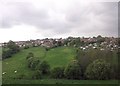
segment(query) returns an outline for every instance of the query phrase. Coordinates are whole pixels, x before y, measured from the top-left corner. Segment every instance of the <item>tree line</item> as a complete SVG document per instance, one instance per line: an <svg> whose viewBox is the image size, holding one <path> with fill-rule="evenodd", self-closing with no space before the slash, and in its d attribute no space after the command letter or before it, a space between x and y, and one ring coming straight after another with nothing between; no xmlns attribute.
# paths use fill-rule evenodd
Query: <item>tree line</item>
<svg viewBox="0 0 120 86"><path fill-rule="evenodd" d="M40 60L41 59L37 59L37 57L35 57L33 53L30 52L30 54L29 52L26 58L28 67L29 68L34 71L34 73L31 77L33 78L31 79L40 79L44 76L42 75L46 75L46 74L50 76L50 78L59 79L65 79L80 80L90 79L91 80L106 80L114 78L110 75L112 75L112 67L111 69L112 65L108 62L107 62L103 59L97 59L92 62L83 70L83 68L79 61L77 59L73 60L65 67L57 67L51 68L49 64L48 63L48 62Z"/></svg>
<svg viewBox="0 0 120 86"><path fill-rule="evenodd" d="M4 47L2 50L2 58L3 60L7 58L9 58L14 54L18 53L20 50L19 46L16 45L15 42L14 42L10 40L7 45L5 49Z"/></svg>

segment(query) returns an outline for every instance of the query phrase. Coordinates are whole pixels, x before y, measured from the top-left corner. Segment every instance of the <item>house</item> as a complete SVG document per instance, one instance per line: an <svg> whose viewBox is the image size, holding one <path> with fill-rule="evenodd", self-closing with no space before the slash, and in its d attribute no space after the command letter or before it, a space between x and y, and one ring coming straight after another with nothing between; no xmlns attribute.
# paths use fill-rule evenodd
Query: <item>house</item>
<svg viewBox="0 0 120 86"><path fill-rule="evenodd" d="M41 46L48 47L53 47L54 45L53 46L53 41L48 40L50 39L45 39L41 45Z"/></svg>
<svg viewBox="0 0 120 86"><path fill-rule="evenodd" d="M100 50L102 51L106 49L102 48Z"/></svg>
<svg viewBox="0 0 120 86"><path fill-rule="evenodd" d="M80 40L83 42L88 42L88 39L90 38L81 38Z"/></svg>
<svg viewBox="0 0 120 86"><path fill-rule="evenodd" d="M93 49L98 49L95 47L93 47Z"/></svg>

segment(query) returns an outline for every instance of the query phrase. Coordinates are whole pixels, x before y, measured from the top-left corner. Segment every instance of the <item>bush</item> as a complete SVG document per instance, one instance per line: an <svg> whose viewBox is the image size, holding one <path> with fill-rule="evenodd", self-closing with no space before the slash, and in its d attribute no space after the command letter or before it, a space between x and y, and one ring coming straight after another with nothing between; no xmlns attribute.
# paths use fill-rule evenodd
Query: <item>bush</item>
<svg viewBox="0 0 120 86"><path fill-rule="evenodd" d="M89 64L86 70L85 74L88 79L94 79L97 80L95 79L99 80L110 79L111 73L111 68L110 64L106 62L107 61L100 59L98 59L93 62L94 63Z"/></svg>
<svg viewBox="0 0 120 86"><path fill-rule="evenodd" d="M34 55L31 51L30 54L29 52L26 58L27 59L31 58L29 57L34 57Z"/></svg>
<svg viewBox="0 0 120 86"><path fill-rule="evenodd" d="M32 78L33 79L41 79L42 78L42 74L40 70L37 70L33 73Z"/></svg>
<svg viewBox="0 0 120 86"><path fill-rule="evenodd" d="M30 46L25 46L24 49L28 49L29 47Z"/></svg>
<svg viewBox="0 0 120 86"><path fill-rule="evenodd" d="M34 60L33 60L30 67L32 70L35 70L37 66L40 62L40 60L36 60L38 59Z"/></svg>
<svg viewBox="0 0 120 86"><path fill-rule="evenodd" d="M10 40L7 45L8 48L12 50L12 54L14 54L20 51L20 50L19 46L15 44L16 43Z"/></svg>
<svg viewBox="0 0 120 86"><path fill-rule="evenodd" d="M65 69L64 73L67 79L81 79L82 77L81 67L80 66L76 60L74 60L69 64L68 65Z"/></svg>
<svg viewBox="0 0 120 86"><path fill-rule="evenodd" d="M27 59L28 68L32 67L31 66L32 60L33 62L33 57L31 57Z"/></svg>
<svg viewBox="0 0 120 86"><path fill-rule="evenodd" d="M4 51L3 49L2 58L3 59L9 58L14 54L15 54L20 51L20 50L19 46L14 43L16 42L10 41L6 44L8 45L5 47L9 49Z"/></svg>
<svg viewBox="0 0 120 86"><path fill-rule="evenodd" d="M41 61L32 57L28 59L28 67L32 69L33 70L35 70L37 66L40 62Z"/></svg>
<svg viewBox="0 0 120 86"><path fill-rule="evenodd" d="M51 77L57 79L65 78L64 77L64 68L62 67L54 67L56 68L52 69L51 73Z"/></svg>
<svg viewBox="0 0 120 86"><path fill-rule="evenodd" d="M10 49L6 51L3 51L2 55L2 59L4 59L8 58L12 56L12 50Z"/></svg>
<svg viewBox="0 0 120 86"><path fill-rule="evenodd" d="M47 47L46 46L45 50L48 51L51 49Z"/></svg>
<svg viewBox="0 0 120 86"><path fill-rule="evenodd" d="M38 64L36 69L40 70L42 73L42 74L46 74L50 72L50 66L46 61L42 61L44 62Z"/></svg>
<svg viewBox="0 0 120 86"><path fill-rule="evenodd" d="M18 77L18 79L25 79L26 75L24 74L20 74Z"/></svg>

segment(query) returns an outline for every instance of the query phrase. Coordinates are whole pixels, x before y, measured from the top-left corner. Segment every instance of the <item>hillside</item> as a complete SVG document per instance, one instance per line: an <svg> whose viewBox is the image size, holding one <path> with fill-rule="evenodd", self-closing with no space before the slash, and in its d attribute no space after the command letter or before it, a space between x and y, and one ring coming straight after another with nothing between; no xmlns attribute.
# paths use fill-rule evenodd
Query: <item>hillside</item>
<svg viewBox="0 0 120 86"><path fill-rule="evenodd" d="M59 79L55 79L49 78L49 76L48 75L44 75L42 79L38 80L35 80L31 79L31 77L34 73L34 71L33 71L27 67L27 62L26 57L30 51L31 52L34 53L36 59L37 58L41 60L41 61L43 60L47 61L50 65L51 69L55 67L64 67L72 60L73 60L76 55L75 50L76 52L76 48L72 47L67 47L63 46L65 47L60 47L49 49L51 50L46 51L44 47L32 47L27 49L23 49L19 52L18 53L13 55L11 58L5 59L3 60L2 65L3 65L2 72L5 73L2 78L3 78L3 84L36 84L54 84L58 83L69 84L116 84L119 82L116 80L108 80L104 81L94 80L75 80ZM91 59L103 58L110 62L111 63L117 65L117 56L116 51L112 52L113 53L106 51L105 53L105 50L103 55L103 52L99 53L100 52L94 49L89 49L85 51L85 55L84 57L84 52L80 51L80 58L79 58L83 65L83 66L86 65L86 61L89 59L93 60ZM16 79L22 76L24 75L24 79ZM16 73L14 72L17 71ZM95 58L96 57L98 58ZM107 58L108 57L110 58Z"/></svg>
<svg viewBox="0 0 120 86"><path fill-rule="evenodd" d="M9 59L5 59L3 62L3 72L7 72L5 73L7 74L3 75L3 81L5 77L6 78L16 78L23 74L27 77L26 78L30 79L31 77L30 75L34 72L32 71L29 69L28 70L27 64L26 57L29 52L33 52L36 57L41 59L44 60L45 60L50 64L51 68L55 67L56 66L66 66L69 62L69 61L73 59L75 54L74 55L74 51L73 48L65 47L60 47L52 49L46 52L45 50L43 47L32 47L34 48L25 49L14 55L10 58ZM17 73L14 73L14 71L17 71ZM46 54L46 55L45 57L45 52Z"/></svg>

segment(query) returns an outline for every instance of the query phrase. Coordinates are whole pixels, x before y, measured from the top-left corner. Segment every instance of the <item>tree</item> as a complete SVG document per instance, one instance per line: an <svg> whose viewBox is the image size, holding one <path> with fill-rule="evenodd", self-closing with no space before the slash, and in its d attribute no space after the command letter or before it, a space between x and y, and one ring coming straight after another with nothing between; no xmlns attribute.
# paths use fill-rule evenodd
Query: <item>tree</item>
<svg viewBox="0 0 120 86"><path fill-rule="evenodd" d="M60 41L58 41L57 44L58 46L62 46L62 42Z"/></svg>
<svg viewBox="0 0 120 86"><path fill-rule="evenodd" d="M94 79L97 80L95 79L99 80L110 79L111 73L111 65L104 60L102 59L98 59L93 62L94 63L89 64L86 70L85 74L88 79Z"/></svg>
<svg viewBox="0 0 120 86"><path fill-rule="evenodd" d="M33 70L36 70L37 65L41 62L40 61L39 59L36 59L32 57L28 59L28 67Z"/></svg>
<svg viewBox="0 0 120 86"><path fill-rule="evenodd" d="M36 69L40 70L42 73L42 74L46 74L50 72L50 66L46 61L42 61L44 62L38 64Z"/></svg>
<svg viewBox="0 0 120 86"><path fill-rule="evenodd" d="M28 68L31 68L31 64L33 60L33 57L31 57L27 59Z"/></svg>
<svg viewBox="0 0 120 86"><path fill-rule="evenodd" d="M78 38L75 39L75 43L77 47L81 45L83 45L83 41L82 43L79 36Z"/></svg>
<svg viewBox="0 0 120 86"><path fill-rule="evenodd" d="M26 45L24 48L25 49L31 48L30 47Z"/></svg>
<svg viewBox="0 0 120 86"><path fill-rule="evenodd" d="M64 45L67 45L69 41L67 40L69 39L65 39L64 41Z"/></svg>
<svg viewBox="0 0 120 86"><path fill-rule="evenodd" d="M19 46L16 45L15 42L14 42L10 40L7 45L8 48L11 49L13 54L19 52L20 51Z"/></svg>
<svg viewBox="0 0 120 86"><path fill-rule="evenodd" d="M81 79L82 77L81 78L82 74L81 67L80 66L76 60L73 60L72 62L68 64L68 65L65 69L64 73L67 79Z"/></svg>
<svg viewBox="0 0 120 86"><path fill-rule="evenodd" d="M14 54L20 51L19 46L16 45L13 41L9 41L7 44L6 49L7 47L7 50L3 50L2 57L2 59L5 59L10 57Z"/></svg>
<svg viewBox="0 0 120 86"><path fill-rule="evenodd" d="M64 76L64 68L62 67L54 67L56 68L52 69L51 73L51 77L57 79L63 78Z"/></svg>
<svg viewBox="0 0 120 86"><path fill-rule="evenodd" d="M12 50L10 49L6 51L3 51L2 55L2 59L4 59L8 58L12 56Z"/></svg>
<svg viewBox="0 0 120 86"><path fill-rule="evenodd" d="M105 38L100 35L98 35L97 38L97 42L100 43L105 41Z"/></svg>
<svg viewBox="0 0 120 86"><path fill-rule="evenodd" d="M31 69L35 70L37 66L40 62L40 60L36 59L37 60L33 60L31 64Z"/></svg>
<svg viewBox="0 0 120 86"><path fill-rule="evenodd" d="M50 48L46 47L45 46L45 50L48 51L50 50Z"/></svg>

